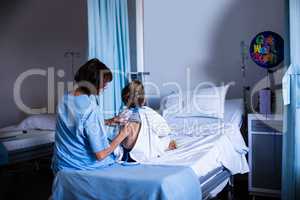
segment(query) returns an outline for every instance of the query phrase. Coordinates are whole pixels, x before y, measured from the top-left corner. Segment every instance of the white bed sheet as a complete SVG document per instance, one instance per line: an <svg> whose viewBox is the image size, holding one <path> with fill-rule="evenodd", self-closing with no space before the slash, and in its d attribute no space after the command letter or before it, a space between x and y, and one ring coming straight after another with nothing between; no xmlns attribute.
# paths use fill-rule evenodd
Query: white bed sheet
<svg viewBox="0 0 300 200"><path fill-rule="evenodd" d="M243 173L247 173L249 170L248 164L245 156L248 150L240 132L240 127L243 111L243 105L241 99L226 100L224 126L206 126L207 130L202 129L203 132L209 132L209 134L204 134L202 133L196 136L188 136L183 133L179 133L175 131L185 131L185 129L180 128L175 130L174 136L170 136L177 142L178 149L172 151L168 151L162 156L146 163L147 164L170 165L183 165L191 167L199 177L204 176L211 171L219 167L225 166L232 174ZM169 124L170 123L181 126L183 125L183 120L195 120L194 116L193 118L179 118L167 119ZM216 123L215 119L208 118L205 123Z"/></svg>
<svg viewBox="0 0 300 200"><path fill-rule="evenodd" d="M205 136L196 137L182 136L174 136L173 139L175 139L179 149L168 151L162 156L151 161L145 164L172 165L182 165L191 167L194 171L199 177L204 176L211 171L219 167L223 166L229 170L232 174L245 173L249 171L248 165L245 156L247 149L241 137L236 134L241 134L237 132L235 133L216 134ZM231 137L235 137L234 141L240 140L240 144L233 144Z"/></svg>
<svg viewBox="0 0 300 200"><path fill-rule="evenodd" d="M54 114L39 114L35 115L30 115L28 116L18 124L1 128L0 129L0 135L2 135L4 133L11 132L15 132L27 130L47 130L54 131L55 129L56 119L56 115Z"/></svg>

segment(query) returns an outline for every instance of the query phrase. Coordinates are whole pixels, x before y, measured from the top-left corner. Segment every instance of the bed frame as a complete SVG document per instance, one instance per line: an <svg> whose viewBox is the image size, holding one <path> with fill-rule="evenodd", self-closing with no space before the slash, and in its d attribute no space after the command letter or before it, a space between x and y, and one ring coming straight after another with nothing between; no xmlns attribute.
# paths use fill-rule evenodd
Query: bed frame
<svg viewBox="0 0 300 200"><path fill-rule="evenodd" d="M13 164L36 159L40 158L47 157L51 156L53 151L53 143L49 143L49 144L40 145L28 148L10 152L8 154L9 164Z"/></svg>
<svg viewBox="0 0 300 200"><path fill-rule="evenodd" d="M214 170L213 170L206 175L202 177L199 178L200 183L201 185L202 195L202 199L205 200L212 199L215 197L211 197L210 192L214 190L215 189L227 179L229 178L229 182L227 185L227 192L228 198L226 198L230 200L233 199L233 195L234 183L233 175L226 169L223 167L221 167ZM240 130L245 141L247 141L245 137L246 134L247 136L247 129L245 129L247 120L244 119L245 116L243 114L243 119L240 128Z"/></svg>
<svg viewBox="0 0 300 200"><path fill-rule="evenodd" d="M54 138L54 131L47 131L34 130L30 131L23 131L14 136L14 132L6 132L8 133L7 137L0 137L0 156L5 159L0 160L0 166L9 165L26 161L35 160L33 159L41 158L52 155L53 150Z"/></svg>
<svg viewBox="0 0 300 200"><path fill-rule="evenodd" d="M12 151L6 151L6 149L2 149L0 152L0 156L4 156L7 157L7 161L3 163L0 163L0 167L5 166L11 165L19 163L33 160L41 158L49 157L52 155L53 149L53 143L49 143L47 144L39 145L21 149Z"/></svg>
<svg viewBox="0 0 300 200"><path fill-rule="evenodd" d="M226 169L222 167L220 167L210 172L206 175L204 177L200 177L199 180L201 185L202 195L202 199L205 200L211 199L215 198L211 196L210 192L214 190L215 189L227 179L229 179L229 183L227 184L228 190L228 198L229 200L232 199L233 195L232 196L233 181L233 177L230 172Z"/></svg>

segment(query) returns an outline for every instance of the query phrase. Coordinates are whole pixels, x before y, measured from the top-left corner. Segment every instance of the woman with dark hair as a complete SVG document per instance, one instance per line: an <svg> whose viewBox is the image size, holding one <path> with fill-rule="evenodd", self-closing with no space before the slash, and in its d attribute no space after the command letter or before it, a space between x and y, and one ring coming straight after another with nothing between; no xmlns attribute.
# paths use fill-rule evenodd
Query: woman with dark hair
<svg viewBox="0 0 300 200"><path fill-rule="evenodd" d="M104 90L107 84L112 81L113 77L111 72L108 67L97 59L92 59L79 68L75 76L77 87L75 91L65 95L64 96L58 106L58 112L55 137L54 153L52 163L52 168L55 173L64 169L73 169L77 170L88 169L95 169L100 167L109 165L115 162L115 158L112 153L117 146L127 137L129 127L127 125L123 126L115 138L110 143L104 126L105 122L103 118L103 112L99 104L97 96ZM110 122L118 121L112 119Z"/></svg>

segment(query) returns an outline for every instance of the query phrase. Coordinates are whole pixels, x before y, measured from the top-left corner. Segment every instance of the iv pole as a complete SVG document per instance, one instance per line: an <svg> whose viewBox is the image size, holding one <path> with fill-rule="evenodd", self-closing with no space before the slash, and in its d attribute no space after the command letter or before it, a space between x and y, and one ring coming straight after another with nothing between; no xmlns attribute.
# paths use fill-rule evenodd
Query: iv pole
<svg viewBox="0 0 300 200"><path fill-rule="evenodd" d="M248 60L248 48L244 41L241 41L240 45L241 55L241 63L242 81L242 91L244 106L244 112L246 115L249 111L249 93L250 87L246 85L246 60Z"/></svg>
<svg viewBox="0 0 300 200"><path fill-rule="evenodd" d="M71 51L66 51L64 55L65 58L67 58L71 57L71 64L72 74L73 78L75 76L74 65L75 58L79 58L80 57L80 53L79 52Z"/></svg>

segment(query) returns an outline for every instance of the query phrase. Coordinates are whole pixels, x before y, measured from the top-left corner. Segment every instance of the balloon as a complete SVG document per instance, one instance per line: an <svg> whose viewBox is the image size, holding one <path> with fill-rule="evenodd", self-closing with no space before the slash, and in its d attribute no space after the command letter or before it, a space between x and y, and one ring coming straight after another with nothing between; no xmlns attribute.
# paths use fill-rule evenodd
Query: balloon
<svg viewBox="0 0 300 200"><path fill-rule="evenodd" d="M283 61L284 57L284 42L281 36L278 34L274 32L270 31L266 31L258 34L254 37L251 43L249 51L250 51L250 56L255 63L261 67L268 69L271 68L275 67L281 63Z"/></svg>

